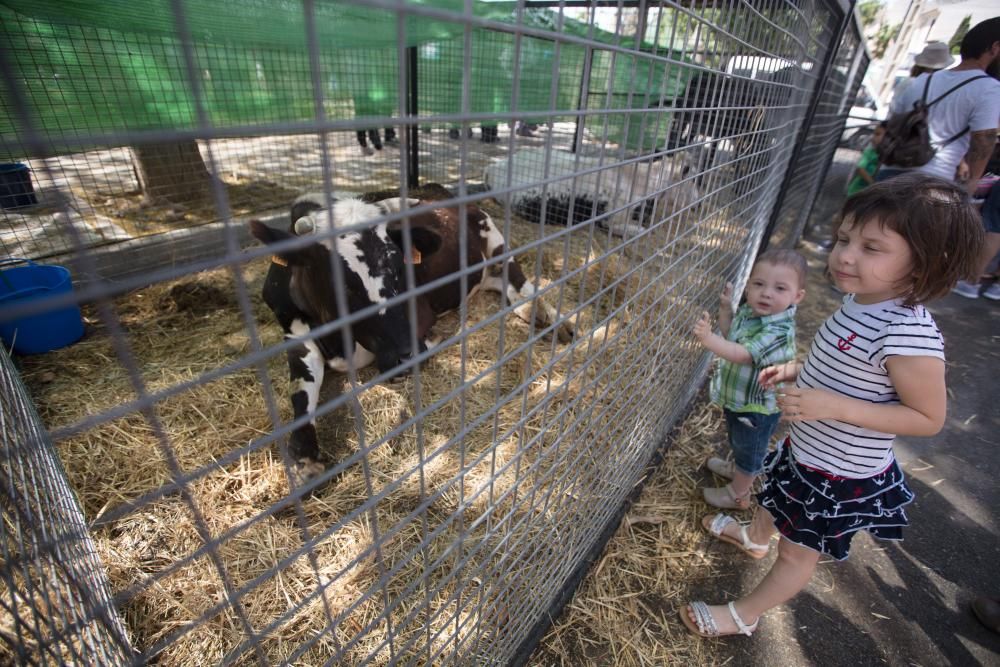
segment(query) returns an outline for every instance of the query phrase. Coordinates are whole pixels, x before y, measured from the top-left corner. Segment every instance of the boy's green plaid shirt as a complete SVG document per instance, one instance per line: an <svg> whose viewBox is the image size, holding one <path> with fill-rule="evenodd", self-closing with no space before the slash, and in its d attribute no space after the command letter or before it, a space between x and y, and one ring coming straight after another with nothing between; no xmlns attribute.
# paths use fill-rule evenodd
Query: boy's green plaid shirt
<svg viewBox="0 0 1000 667"><path fill-rule="evenodd" d="M773 391L765 390L757 381L758 374L765 367L794 360L795 354L795 305L780 313L761 317L754 316L749 306L745 304L737 309L727 339L746 347L754 363L746 365L737 364L721 359L710 385L710 393L712 400L728 410L739 412L756 412L766 414L773 414L780 411Z"/></svg>

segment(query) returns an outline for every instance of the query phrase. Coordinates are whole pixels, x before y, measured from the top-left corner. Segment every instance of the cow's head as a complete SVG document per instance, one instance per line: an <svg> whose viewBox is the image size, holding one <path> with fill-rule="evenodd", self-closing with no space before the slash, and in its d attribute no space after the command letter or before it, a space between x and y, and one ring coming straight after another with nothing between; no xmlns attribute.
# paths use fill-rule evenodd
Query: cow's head
<svg viewBox="0 0 1000 667"><path fill-rule="evenodd" d="M251 231L258 240L270 244L302 235L316 234L318 243L299 249L276 253L291 269L290 291L293 302L319 325L335 321L340 313L334 279L334 265L339 263L344 282L347 312L353 312L385 303L406 291L403 252L384 222L368 224L392 209L349 199L334 201L332 209L312 208L291 222L296 234L273 229L256 221L251 221ZM372 315L352 325L353 339L375 354L379 370L385 372L397 366L402 359L412 356L410 325L407 318L407 302L381 307ZM434 252L436 237L411 229L412 246L421 252ZM303 213L303 208L293 208L294 213Z"/></svg>

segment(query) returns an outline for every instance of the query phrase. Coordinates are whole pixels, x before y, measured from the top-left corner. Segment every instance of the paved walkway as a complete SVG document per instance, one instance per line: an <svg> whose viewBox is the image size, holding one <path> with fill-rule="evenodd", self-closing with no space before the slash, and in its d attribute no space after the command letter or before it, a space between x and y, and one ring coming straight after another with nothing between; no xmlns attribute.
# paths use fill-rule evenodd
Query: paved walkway
<svg viewBox="0 0 1000 667"><path fill-rule="evenodd" d="M719 639L720 661L735 665L818 665L824 667L880 665L1000 665L1000 636L985 629L969 611L969 603L978 594L1000 595L1000 347L1000 303L951 295L929 306L946 339L949 399L947 424L934 438L898 438L895 452L918 499L909 508L911 524L902 543L881 543L862 533L854 540L851 557L846 563L822 562L809 586L795 600L767 615L753 639L735 638ZM712 546L732 553L732 570L705 582L695 591L710 602L748 592L769 568L771 558L762 563L739 557L726 545ZM820 231L838 204L844 178L857 154L839 152L817 214L820 228L807 233L804 249L815 269L826 257L807 242L820 240ZM826 313L832 312L841 297L814 275L807 299L822 300ZM801 335L811 335L821 322L800 322Z"/></svg>

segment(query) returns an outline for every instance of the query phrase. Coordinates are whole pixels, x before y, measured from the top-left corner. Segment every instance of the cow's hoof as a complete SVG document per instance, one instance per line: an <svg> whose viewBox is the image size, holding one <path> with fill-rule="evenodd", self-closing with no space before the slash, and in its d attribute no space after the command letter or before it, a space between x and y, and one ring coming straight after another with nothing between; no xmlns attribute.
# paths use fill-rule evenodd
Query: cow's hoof
<svg viewBox="0 0 1000 667"><path fill-rule="evenodd" d="M294 465L291 470L291 482L294 487L300 487L322 474L325 470L324 464L312 460L306 459Z"/></svg>

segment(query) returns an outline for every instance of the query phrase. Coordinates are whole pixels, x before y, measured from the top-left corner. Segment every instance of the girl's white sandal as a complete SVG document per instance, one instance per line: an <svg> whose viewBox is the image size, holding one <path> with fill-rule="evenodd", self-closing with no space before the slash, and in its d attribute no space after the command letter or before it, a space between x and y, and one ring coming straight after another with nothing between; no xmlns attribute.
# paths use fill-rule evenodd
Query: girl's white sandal
<svg viewBox="0 0 1000 667"><path fill-rule="evenodd" d="M687 606L693 613L695 620L691 621L684 606L679 611L681 619L684 624L692 633L702 637L711 638L735 635L739 634L751 636L757 628L759 623L759 618L752 625L747 625L739 615L736 610L733 602L729 602L727 606L731 617L738 629L736 632L720 632L707 604L702 601L692 601Z"/></svg>
<svg viewBox="0 0 1000 667"><path fill-rule="evenodd" d="M732 517L722 513L713 515L706 515L701 522L704 529L719 540L736 546L749 556L755 559L762 559L768 554L769 544L757 544L750 540L747 529L748 523L742 523L737 521ZM739 540L723 533L725 528L731 524L736 524L739 528Z"/></svg>

